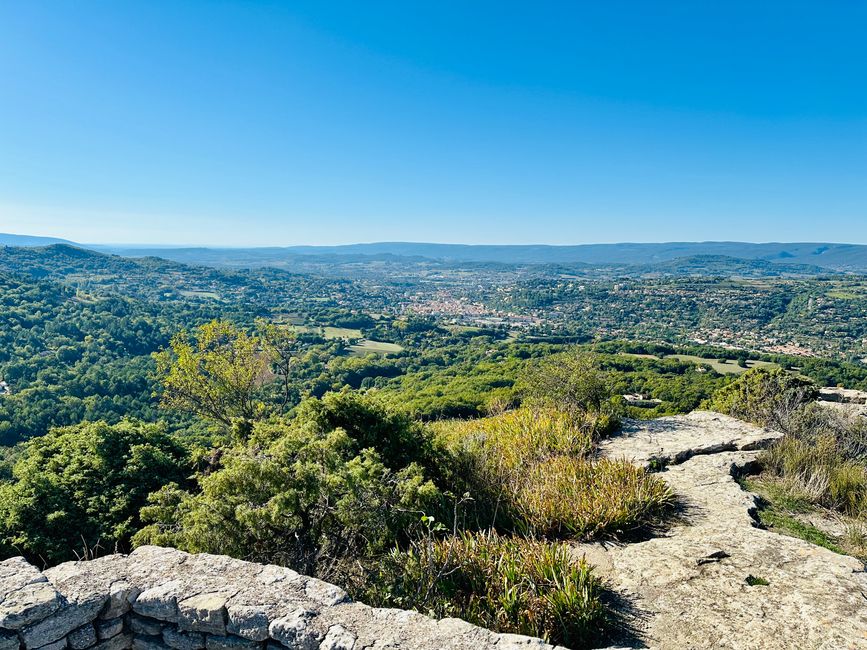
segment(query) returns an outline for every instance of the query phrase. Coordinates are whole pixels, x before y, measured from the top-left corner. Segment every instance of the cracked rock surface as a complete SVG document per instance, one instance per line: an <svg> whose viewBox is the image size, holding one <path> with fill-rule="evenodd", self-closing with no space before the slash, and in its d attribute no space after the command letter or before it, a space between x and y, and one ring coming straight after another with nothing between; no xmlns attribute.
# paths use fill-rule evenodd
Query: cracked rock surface
<svg viewBox="0 0 867 650"><path fill-rule="evenodd" d="M803 541L757 528L753 517L758 497L742 489L734 477L755 462L758 449L780 435L715 413L698 412L688 415L627 424L623 433L600 446L602 456L627 459L644 466L656 461L668 467L658 475L667 481L684 506L683 515L664 536L626 545L577 545L576 550L597 566L598 573L631 604L627 616L642 644L652 648L823 649L867 648L867 575L862 562ZM750 586L748 576L765 580L770 584Z"/></svg>

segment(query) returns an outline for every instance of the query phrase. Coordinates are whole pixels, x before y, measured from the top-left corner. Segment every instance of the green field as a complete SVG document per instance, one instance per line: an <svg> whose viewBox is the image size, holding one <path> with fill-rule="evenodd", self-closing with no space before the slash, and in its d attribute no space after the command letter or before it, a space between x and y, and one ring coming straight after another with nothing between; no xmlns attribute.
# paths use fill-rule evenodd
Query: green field
<svg viewBox="0 0 867 650"><path fill-rule="evenodd" d="M361 330L357 329L333 327L329 326L324 327L303 325L293 325L292 329L299 333L310 333L319 335L327 339L359 339L363 337Z"/></svg>
<svg viewBox="0 0 867 650"><path fill-rule="evenodd" d="M746 363L747 367L745 368L738 365L737 360L729 359L723 364L717 359L707 359L692 355L678 354L673 355L666 355L666 358L672 358L687 362L698 364L710 365L715 371L721 374L740 374L751 368L758 367L777 367L779 365L769 362L754 360L748 360Z"/></svg>
<svg viewBox="0 0 867 650"><path fill-rule="evenodd" d="M215 292L195 290L180 290L179 292L182 296L186 297L195 298L203 298L208 299L219 300L220 296Z"/></svg>
<svg viewBox="0 0 867 650"><path fill-rule="evenodd" d="M738 364L736 359L727 359L726 363L722 363L717 359L709 359L687 354L674 354L672 355L666 355L662 358L667 359L676 359L685 362L689 362L699 365L708 365L720 374L740 374L754 367L779 367L778 364L764 361L754 360L748 360L746 369ZM620 353L631 357L651 359L659 359L660 357L649 354L627 353Z"/></svg>
<svg viewBox="0 0 867 650"><path fill-rule="evenodd" d="M843 289L837 289L826 292L826 296L836 299L849 300L853 300L864 299L867 295L862 293L857 293Z"/></svg>
<svg viewBox="0 0 867 650"><path fill-rule="evenodd" d="M349 347L350 353L354 356L364 356L368 354L385 354L401 352L404 348L398 344L368 340L364 340L356 344Z"/></svg>

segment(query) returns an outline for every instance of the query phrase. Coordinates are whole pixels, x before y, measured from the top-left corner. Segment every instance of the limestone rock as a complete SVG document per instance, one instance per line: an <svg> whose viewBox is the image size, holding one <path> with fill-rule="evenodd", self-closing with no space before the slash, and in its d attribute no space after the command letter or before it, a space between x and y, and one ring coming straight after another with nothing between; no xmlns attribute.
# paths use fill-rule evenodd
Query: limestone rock
<svg viewBox="0 0 867 650"><path fill-rule="evenodd" d="M130 619L130 628L133 633L138 635L155 636L160 636L165 625L163 622L153 619L133 615Z"/></svg>
<svg viewBox="0 0 867 650"><path fill-rule="evenodd" d="M73 650L83 650L96 644L98 639L96 630L92 622L85 625L72 631L68 636L68 641L69 647Z"/></svg>
<svg viewBox="0 0 867 650"><path fill-rule="evenodd" d="M133 650L171 650L169 646L165 645L160 637L156 637L145 635L134 635L131 646Z"/></svg>
<svg viewBox="0 0 867 650"><path fill-rule="evenodd" d="M256 606L235 605L227 608L228 621L226 630L230 633L252 641L265 641L268 637L269 620L264 607Z"/></svg>
<svg viewBox="0 0 867 650"><path fill-rule="evenodd" d="M124 624L122 618L117 618L113 619L103 620L98 621L96 625L97 635L100 640L105 640L113 637L119 634L123 631Z"/></svg>
<svg viewBox="0 0 867 650"><path fill-rule="evenodd" d="M100 642L93 650L129 650L132 646L132 635L128 633L123 633Z"/></svg>
<svg viewBox="0 0 867 650"><path fill-rule="evenodd" d="M162 584L143 591L139 594L132 606L134 612L143 616L166 621L177 622L178 617L177 598L176 594L181 584L179 580L171 580Z"/></svg>
<svg viewBox="0 0 867 650"><path fill-rule="evenodd" d="M270 623L269 634L271 638L285 646L292 648L298 648L302 650L315 650L318 646L318 640L310 628L310 622L316 615L315 611L303 609L298 609L292 613Z"/></svg>
<svg viewBox="0 0 867 650"><path fill-rule="evenodd" d="M178 623L182 630L205 632L213 634L226 634L226 604L228 597L225 593L214 592L202 594L186 599L178 603Z"/></svg>
<svg viewBox="0 0 867 650"><path fill-rule="evenodd" d="M235 636L224 636L206 635L206 648L209 650L254 650L262 647L263 643Z"/></svg>
<svg viewBox="0 0 867 650"><path fill-rule="evenodd" d="M0 588L7 590L5 596L0 604L0 628L19 630L26 626L42 620L55 613L61 606L63 601L61 596L53 586L46 581L25 583L14 588L13 583L24 581L9 580ZM22 578L27 579L26 573Z"/></svg>
<svg viewBox="0 0 867 650"><path fill-rule="evenodd" d="M166 628L162 634L164 643L172 648L179 650L202 650L205 646L204 634L197 632L186 632L175 630L171 628Z"/></svg>
<svg viewBox="0 0 867 650"><path fill-rule="evenodd" d="M749 450L773 440L777 434L717 414L700 413L631 424L626 435L613 438L601 451L607 457L627 457L644 466L655 457L674 463L657 475L670 485L684 507L681 518L665 536L626 545L578 545L575 550L597 566L597 572L631 604L631 622L642 642L653 648L788 650L792 648L848 649L867 648L867 579L862 562L803 541L757 528L753 514L757 507L756 496L743 490L734 478L755 463L758 452ZM771 584L750 586L745 579L750 575L766 579Z"/></svg>
<svg viewBox="0 0 867 650"><path fill-rule="evenodd" d="M309 578L306 583L305 588L305 592L308 598L321 605L328 606L336 605L349 599L348 594L343 590L336 586L314 578Z"/></svg>
<svg viewBox="0 0 867 650"><path fill-rule="evenodd" d="M80 600L68 601L64 604L48 618L24 628L21 632L21 637L27 649L38 648L61 639L76 629L95 619L107 600L107 595L93 594L79 594Z"/></svg>
<svg viewBox="0 0 867 650"><path fill-rule="evenodd" d="M626 420L620 432L599 443L600 455L610 458L624 458L638 465L647 465L655 461L661 465L682 463L693 456L720 453L726 451L743 451L759 449L782 436L781 433L758 427L722 414L706 411L695 411L686 415L664 417L653 420Z"/></svg>
<svg viewBox="0 0 867 650"><path fill-rule="evenodd" d="M67 646L67 638L62 638L60 639L41 647L37 650L64 650Z"/></svg>
<svg viewBox="0 0 867 650"><path fill-rule="evenodd" d="M136 600L141 590L132 586L125 579L111 584L109 595L109 602L104 610L101 614L101 618L107 619L111 619L119 617L123 615L131 609L131 603Z"/></svg>
<svg viewBox="0 0 867 650"><path fill-rule="evenodd" d="M9 631L0 630L0 650L19 650L20 642L16 633Z"/></svg>
<svg viewBox="0 0 867 650"><path fill-rule="evenodd" d="M340 625L333 625L328 631L325 637L319 646L319 650L354 650L356 641L356 636Z"/></svg>

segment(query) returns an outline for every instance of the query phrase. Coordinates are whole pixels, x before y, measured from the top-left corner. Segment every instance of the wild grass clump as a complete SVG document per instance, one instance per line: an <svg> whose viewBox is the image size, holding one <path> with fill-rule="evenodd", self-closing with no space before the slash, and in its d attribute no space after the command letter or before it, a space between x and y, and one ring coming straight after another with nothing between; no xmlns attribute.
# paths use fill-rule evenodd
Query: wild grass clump
<svg viewBox="0 0 867 650"><path fill-rule="evenodd" d="M658 519L673 502L673 496L664 481L625 461L590 460L595 436L586 431L573 415L548 408L525 408L493 417L465 422L440 423L434 427L436 438L454 460L454 482L472 495L475 501L469 511L472 525L537 535L586 539L627 534Z"/></svg>
<svg viewBox="0 0 867 650"><path fill-rule="evenodd" d="M626 461L600 460L596 462L565 456L557 456L535 465L528 470L526 479L514 499L514 505L528 531L548 537L571 537L583 540L604 537L627 537L634 531L650 524L673 505L673 495L669 487L657 477Z"/></svg>
<svg viewBox="0 0 867 650"><path fill-rule="evenodd" d="M837 511L852 517L861 517L867 514L867 467L855 461L845 458L838 448L834 436L824 435L813 442L789 436L782 438L763 454L762 459L766 471L779 479L782 486L791 496L803 498L813 504Z"/></svg>
<svg viewBox="0 0 867 650"><path fill-rule="evenodd" d="M575 647L588 647L611 622L602 601L604 590L601 582L584 559L576 559L568 545L547 543L523 538L512 538L489 533L467 533L445 539L418 543L405 552L394 551L382 564L376 587L363 595L370 604L413 608L437 617L457 617L495 631L542 637L552 643Z"/></svg>

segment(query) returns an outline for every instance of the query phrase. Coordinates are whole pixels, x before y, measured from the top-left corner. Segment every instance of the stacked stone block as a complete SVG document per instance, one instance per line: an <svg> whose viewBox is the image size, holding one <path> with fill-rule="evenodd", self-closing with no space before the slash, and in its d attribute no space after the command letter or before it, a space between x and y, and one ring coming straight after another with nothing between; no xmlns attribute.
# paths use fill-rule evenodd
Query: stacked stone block
<svg viewBox="0 0 867 650"><path fill-rule="evenodd" d="M435 650L526 649L552 650L552 646L534 638L490 632L457 619L435 620L414 612L370 607L352 602L341 588L278 566L248 563L223 556L184 553L173 549L141 547L129 555L114 555L90 561L70 562L41 572L20 557L0 562L0 650L344 650Z"/></svg>

